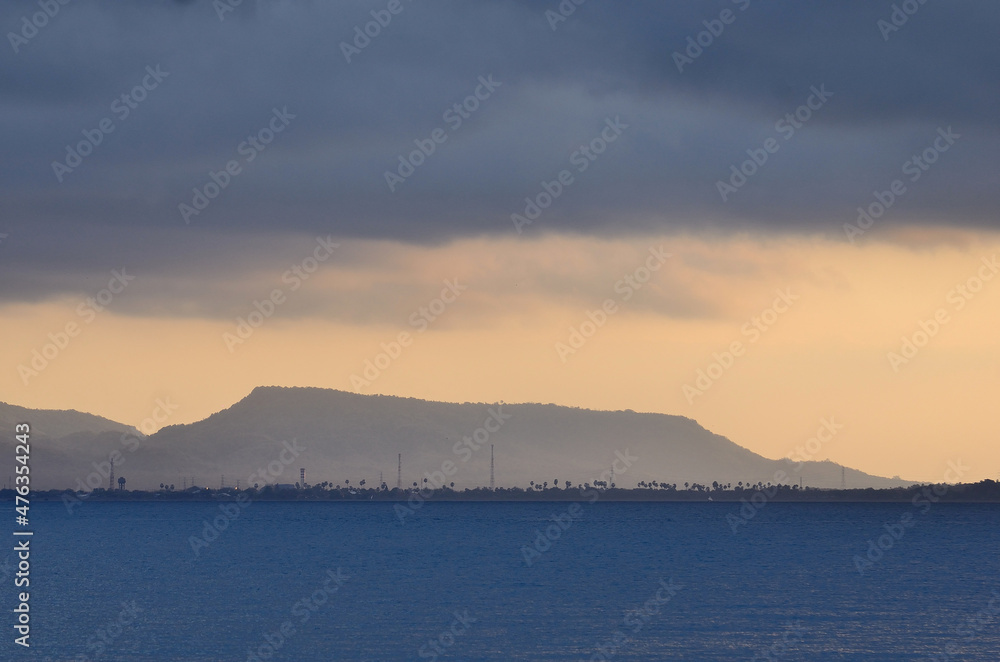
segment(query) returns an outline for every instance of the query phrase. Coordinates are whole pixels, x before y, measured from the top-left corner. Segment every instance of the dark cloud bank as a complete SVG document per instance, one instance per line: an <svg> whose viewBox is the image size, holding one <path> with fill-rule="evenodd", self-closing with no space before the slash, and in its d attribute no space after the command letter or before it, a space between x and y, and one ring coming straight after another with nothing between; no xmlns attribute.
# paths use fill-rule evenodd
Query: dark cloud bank
<svg viewBox="0 0 1000 662"><path fill-rule="evenodd" d="M525 233L560 231L602 235L675 230L823 232L842 237L841 226L899 177L907 185L882 222L996 227L1000 48L995 33L1000 6L987 2L826 2L738 0L696 3L563 1L564 20L555 19L559 2L388 2L251 2L220 13L221 2L80 1L64 5L33 32L24 22L40 11L36 2L3 3L0 24L7 34L0 84L5 127L2 136L0 246L0 298L29 301L75 288L127 262L168 280L172 275L227 272L292 232L434 243L459 236L514 233L511 218L568 170L573 179ZM903 163L933 145L941 127L962 136L911 182ZM768 160L723 200L717 181L733 183L731 170L755 154ZM209 193L222 189L198 214L184 213L178 205L200 206L193 188ZM86 139L99 143L77 160L66 149ZM809 101L815 108L793 120L781 120ZM414 168L398 161L423 145ZM620 136L604 131L617 118ZM390 190L386 170L400 176Z"/></svg>

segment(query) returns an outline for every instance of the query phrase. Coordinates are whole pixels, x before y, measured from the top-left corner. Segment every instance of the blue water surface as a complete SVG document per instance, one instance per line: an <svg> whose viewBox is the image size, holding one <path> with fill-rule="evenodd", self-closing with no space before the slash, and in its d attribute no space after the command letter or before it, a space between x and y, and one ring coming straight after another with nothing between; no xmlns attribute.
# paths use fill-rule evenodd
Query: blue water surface
<svg viewBox="0 0 1000 662"><path fill-rule="evenodd" d="M70 514L61 503L36 503L31 507L31 649L15 646L14 538L0 558L5 616L0 660L361 660L765 660L1000 660L1000 509L992 505L936 504L925 512L908 504L768 504L743 524L735 524L739 503L590 503L580 500L576 519L568 515L569 503L429 503L401 519L393 503L253 502L227 522L218 503L82 503ZM212 520L226 527L207 546L192 543Z"/></svg>

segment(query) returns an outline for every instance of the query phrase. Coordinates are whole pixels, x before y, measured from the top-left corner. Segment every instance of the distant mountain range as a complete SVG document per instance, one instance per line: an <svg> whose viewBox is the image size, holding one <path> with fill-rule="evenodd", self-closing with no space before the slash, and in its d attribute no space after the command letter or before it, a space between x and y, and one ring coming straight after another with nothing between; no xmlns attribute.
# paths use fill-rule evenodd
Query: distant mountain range
<svg viewBox="0 0 1000 662"><path fill-rule="evenodd" d="M775 482L783 471L788 482L833 489L841 486L841 465L827 461L800 463L765 458L701 427L693 419L663 414L590 410L546 404L448 403L311 388L258 387L235 405L194 424L168 426L147 438L130 426L76 411L34 410L0 403L4 453L12 454L14 423L29 421L32 427L32 483L36 489L107 486L108 458L114 454L116 476L126 476L128 489L152 489L165 482L179 489L193 478L198 486L219 487L223 474L227 485L299 482L299 468L306 468L306 482L377 486L380 474L389 487L396 486L398 454L402 454L404 487L429 477L459 488L490 484L490 444L494 447L496 485L507 486L570 480L574 484L612 479L620 487L634 487L639 481L684 484ZM907 486L911 481L883 478L845 467L847 488Z"/></svg>
<svg viewBox="0 0 1000 662"><path fill-rule="evenodd" d="M31 457L30 462L33 489L73 487L77 476L94 461L106 460L111 449L121 446L122 438L130 439L133 445L142 439L141 433L135 428L101 417L72 410L54 410L30 409L0 402L0 447L5 457L14 458L14 425L26 422L30 424ZM0 482L9 486L13 484L14 465L12 460L6 464L6 471L0 468Z"/></svg>

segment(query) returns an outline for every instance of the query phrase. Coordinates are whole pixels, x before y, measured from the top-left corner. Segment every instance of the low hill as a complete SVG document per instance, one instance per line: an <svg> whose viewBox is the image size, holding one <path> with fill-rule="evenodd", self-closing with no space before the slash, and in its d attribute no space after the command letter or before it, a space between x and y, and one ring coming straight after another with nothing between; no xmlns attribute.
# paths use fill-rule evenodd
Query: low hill
<svg viewBox="0 0 1000 662"><path fill-rule="evenodd" d="M831 462L806 462L797 469L787 460L770 460L750 451L684 417L626 411L597 411L546 404L448 403L311 388L259 387L238 403L199 422L167 427L145 440L130 469L143 484L180 483L183 477L195 477L200 485L217 486L223 474L231 486L239 478L245 486L253 473L271 467L281 474L270 478L284 484L298 482L300 466L306 468L306 482L377 484L380 472L390 488L396 484L397 454L403 455L403 484L421 483L427 474L455 465L447 480L459 487L489 485L490 445L494 445L497 484L511 486L558 481L591 482L610 470L618 455L629 456L629 466L619 459L615 481L620 486L633 486L639 481L700 484L774 481L777 471L785 471L790 481L818 487L840 487L841 466ZM909 483L845 469L847 487L893 487ZM283 454L290 464L282 464L283 443L294 441L300 455Z"/></svg>
<svg viewBox="0 0 1000 662"><path fill-rule="evenodd" d="M32 487L38 489L75 487L77 478L85 478L88 473L93 471L92 462L107 461L110 449L123 446L122 439L134 446L143 436L133 427L98 416L73 410L56 410L32 409L0 402L0 430L4 431L0 438L0 454L13 459L15 424L28 423L30 427ZM13 464L8 464L8 470L0 473L0 484L13 485ZM101 485L107 487L107 479Z"/></svg>
<svg viewBox="0 0 1000 662"><path fill-rule="evenodd" d="M122 432L137 433L136 428L98 416L73 410L59 410L31 409L0 402L0 430L13 430L16 423L30 422L32 436L56 439L80 432L98 433L107 432Z"/></svg>
<svg viewBox="0 0 1000 662"><path fill-rule="evenodd" d="M831 462L805 462L797 467L788 461L767 459L707 430L688 417L626 411L597 411L547 404L449 403L312 388L259 387L234 405L193 424L169 426L146 438L128 426L80 412L36 410L0 404L0 425L13 432L15 422L30 421L33 430L32 481L38 489L107 485L108 458L116 453L116 476L126 476L129 488L152 489L165 482L180 488L193 479L200 486L218 487L224 474L227 485L274 482L295 483L304 467L307 482L377 486L380 474L390 487L396 486L397 454L403 454L403 486L411 486L438 471L458 488L490 484L490 445L494 445L496 485L508 486L571 480L575 484L612 478L619 487L633 487L640 481L683 484L774 482L779 470L788 476L787 482L827 488L841 487L841 466ZM910 483L844 468L847 487L895 487ZM4 437L3 446L12 444L12 434Z"/></svg>

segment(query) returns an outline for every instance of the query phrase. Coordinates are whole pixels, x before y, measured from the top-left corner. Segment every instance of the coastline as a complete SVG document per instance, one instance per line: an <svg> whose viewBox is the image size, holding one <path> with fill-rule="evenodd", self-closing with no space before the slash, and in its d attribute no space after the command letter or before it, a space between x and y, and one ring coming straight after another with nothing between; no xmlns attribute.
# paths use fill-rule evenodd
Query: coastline
<svg viewBox="0 0 1000 662"><path fill-rule="evenodd" d="M32 491L33 501L94 502L145 502L232 501L238 498L257 501L292 502L383 502L395 503L418 502L562 502L585 501L622 502L761 503L774 502L797 503L910 503L917 505L928 503L1000 503L1000 483L987 479L977 483L951 484L918 484L903 488L825 489L780 485L725 490L721 489L687 490L636 488L551 488L543 490L526 490L519 488L430 489L325 489L320 487L276 489L272 487L248 490L197 488L152 491L99 489L86 493L64 490ZM14 489L0 490L0 500L14 500Z"/></svg>

